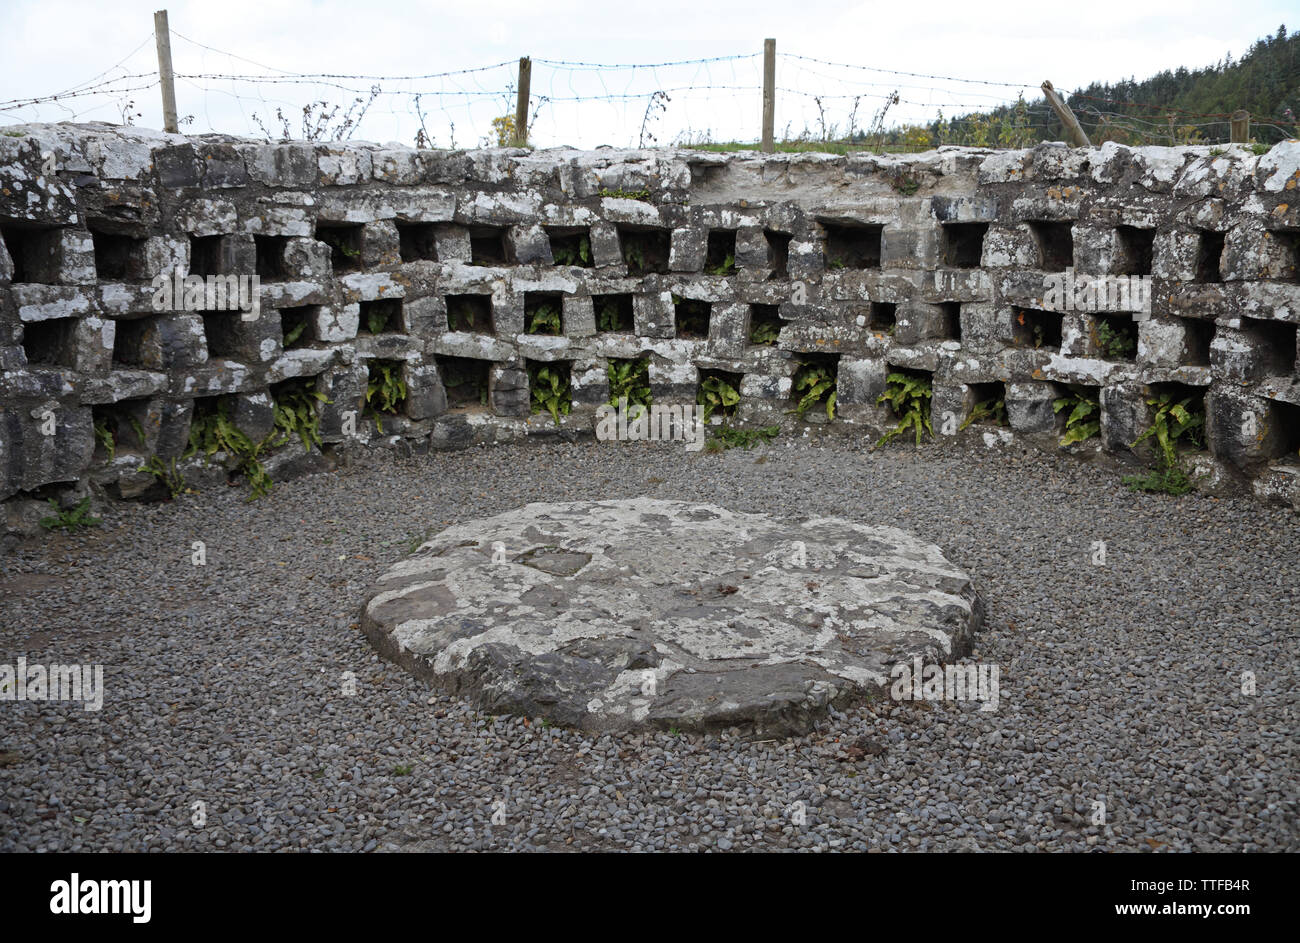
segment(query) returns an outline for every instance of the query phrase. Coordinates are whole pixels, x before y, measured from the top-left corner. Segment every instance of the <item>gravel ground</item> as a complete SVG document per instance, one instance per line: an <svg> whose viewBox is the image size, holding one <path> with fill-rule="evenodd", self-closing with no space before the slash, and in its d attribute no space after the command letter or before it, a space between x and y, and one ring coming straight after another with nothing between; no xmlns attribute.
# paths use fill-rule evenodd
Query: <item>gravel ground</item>
<svg viewBox="0 0 1300 943"><path fill-rule="evenodd" d="M1243 500L1130 495L1112 473L1064 458L926 447L918 452L779 441L771 447L713 455L642 443L508 446L406 459L383 453L358 455L341 471L277 484L271 497L249 504L234 487L155 506L116 506L96 530L25 543L0 560L0 652L5 663L103 663L107 696L99 713L61 702L0 702L0 850L848 849L855 850L1297 851L1297 627L1300 623L1300 517ZM1002 700L996 713L968 704L871 702L830 718L813 734L781 743L654 733L598 738L518 718L484 716L375 657L356 627L357 608L372 579L432 529L532 502L648 495L789 516L831 514L904 527L938 544L950 560L970 570L988 603L988 619L970 661L1000 666ZM206 543L207 566L190 564L194 540ZM1091 565L1094 541L1106 541L1105 566ZM1242 672L1255 672L1256 694L1242 695Z"/></svg>

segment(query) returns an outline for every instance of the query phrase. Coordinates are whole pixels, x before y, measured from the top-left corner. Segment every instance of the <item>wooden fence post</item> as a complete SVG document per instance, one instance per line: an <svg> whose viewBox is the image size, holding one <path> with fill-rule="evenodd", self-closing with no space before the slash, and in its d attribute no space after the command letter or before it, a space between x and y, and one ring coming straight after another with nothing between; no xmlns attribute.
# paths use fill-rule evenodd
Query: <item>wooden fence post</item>
<svg viewBox="0 0 1300 943"><path fill-rule="evenodd" d="M1231 143L1248 143L1250 138L1250 116L1248 111L1238 110L1231 115L1231 129L1230 139Z"/></svg>
<svg viewBox="0 0 1300 943"><path fill-rule="evenodd" d="M765 153L774 153L775 70L775 54L776 42L774 38L767 38L764 42L764 61L761 151Z"/></svg>
<svg viewBox="0 0 1300 943"><path fill-rule="evenodd" d="M175 90L170 45L170 34L166 9L155 12L155 33L162 97L164 132L179 133Z"/></svg>
<svg viewBox="0 0 1300 943"><path fill-rule="evenodd" d="M1054 89L1051 81L1044 81L1041 87L1049 104L1064 126L1067 135L1074 146L1089 147L1091 143L1070 108Z"/></svg>
<svg viewBox="0 0 1300 943"><path fill-rule="evenodd" d="M519 147L527 147L528 133L528 112L530 96L531 61L528 57L524 57L519 60L519 71L517 101L512 146Z"/></svg>

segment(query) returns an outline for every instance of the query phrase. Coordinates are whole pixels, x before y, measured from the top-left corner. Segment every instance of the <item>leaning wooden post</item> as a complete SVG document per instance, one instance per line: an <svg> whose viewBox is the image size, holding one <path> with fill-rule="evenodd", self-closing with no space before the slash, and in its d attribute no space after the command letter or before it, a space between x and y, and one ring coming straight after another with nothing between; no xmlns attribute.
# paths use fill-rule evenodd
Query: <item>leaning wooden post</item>
<svg viewBox="0 0 1300 943"><path fill-rule="evenodd" d="M519 147L527 147L528 131L528 111L530 95L531 63L529 57L524 57L519 60L519 70L517 104L515 116L513 138L511 142L512 146Z"/></svg>
<svg viewBox="0 0 1300 943"><path fill-rule="evenodd" d="M155 12L155 33L162 98L164 131L172 133L179 133L173 69L170 46L170 34L166 9Z"/></svg>
<svg viewBox="0 0 1300 943"><path fill-rule="evenodd" d="M765 153L774 153L775 70L775 54L776 42L774 38L767 38L764 42L764 61L761 151Z"/></svg>
<svg viewBox="0 0 1300 943"><path fill-rule="evenodd" d="M1066 103L1055 90L1050 81L1044 81L1041 87L1049 104L1063 125L1074 146L1089 147L1091 143L1072 111Z"/></svg>
<svg viewBox="0 0 1300 943"><path fill-rule="evenodd" d="M1250 139L1250 116L1248 111L1238 110L1231 115L1231 130L1230 139L1231 143L1248 143Z"/></svg>

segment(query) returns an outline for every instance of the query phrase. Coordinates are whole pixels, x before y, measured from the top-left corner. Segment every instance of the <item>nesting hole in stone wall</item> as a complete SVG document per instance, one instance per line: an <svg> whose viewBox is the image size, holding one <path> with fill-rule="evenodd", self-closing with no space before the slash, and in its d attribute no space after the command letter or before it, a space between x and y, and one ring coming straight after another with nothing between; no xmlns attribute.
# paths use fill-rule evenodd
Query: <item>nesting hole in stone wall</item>
<svg viewBox="0 0 1300 943"><path fill-rule="evenodd" d="M739 373L710 369L700 369L696 400L698 404L705 406L710 419L715 416L730 417L735 416L739 403L738 398L743 376ZM735 398L736 402L727 402Z"/></svg>
<svg viewBox="0 0 1300 943"><path fill-rule="evenodd" d="M118 320L115 324L114 342L111 360L112 367L138 368L143 366L143 341L156 318L150 317Z"/></svg>
<svg viewBox="0 0 1300 943"><path fill-rule="evenodd" d="M983 222L968 222L966 223L947 223L942 226L942 254L944 266L952 268L978 268L981 263L983 242L990 224Z"/></svg>
<svg viewBox="0 0 1300 943"><path fill-rule="evenodd" d="M1292 464L1300 462L1300 411L1300 405L1280 401L1273 399L1270 403L1270 416L1268 421L1274 424L1282 443L1283 457L1290 460Z"/></svg>
<svg viewBox="0 0 1300 943"><path fill-rule="evenodd" d="M1280 376L1287 376L1295 373L1297 361L1297 326L1291 323L1251 318L1242 318L1242 330L1261 340L1266 349L1270 352L1269 375Z"/></svg>
<svg viewBox="0 0 1300 943"><path fill-rule="evenodd" d="M972 394L972 406L970 412L962 419L965 425L1007 426L1005 406L1006 384L1002 382L988 382L968 384Z"/></svg>
<svg viewBox="0 0 1300 943"><path fill-rule="evenodd" d="M23 323L23 349L29 364L71 367L75 366L75 332L79 320L75 318L56 318L40 321Z"/></svg>
<svg viewBox="0 0 1300 943"><path fill-rule="evenodd" d="M223 237L219 235L213 236L190 236L190 255L189 274L204 277L213 275L224 274L222 270L222 245Z"/></svg>
<svg viewBox="0 0 1300 943"><path fill-rule="evenodd" d="M145 239L112 231L91 220L88 225L93 245L97 278L101 280L125 282L136 282L145 280L147 274L144 249Z"/></svg>
<svg viewBox="0 0 1300 943"><path fill-rule="evenodd" d="M736 230L712 230L708 233L704 273L719 276L728 276L734 274L736 266L735 258L736 248Z"/></svg>
<svg viewBox="0 0 1300 943"><path fill-rule="evenodd" d="M403 322L403 301L398 298L387 298L360 302L360 312L358 333L372 335L405 333L405 326Z"/></svg>
<svg viewBox="0 0 1300 943"><path fill-rule="evenodd" d="M663 228L620 226L618 230L622 256L627 266L630 275L655 274L668 274L671 244L671 233Z"/></svg>
<svg viewBox="0 0 1300 943"><path fill-rule="evenodd" d="M753 345L766 346L775 345L778 341L783 322L779 315L779 306L766 304L752 304L748 307L750 312L748 342Z"/></svg>
<svg viewBox="0 0 1300 943"><path fill-rule="evenodd" d="M506 230L502 227L478 226L470 228L471 265L494 266L507 264L509 258L506 240Z"/></svg>
<svg viewBox="0 0 1300 943"><path fill-rule="evenodd" d="M491 294L461 294L445 296L448 330L485 334L494 334L492 302Z"/></svg>
<svg viewBox="0 0 1300 943"><path fill-rule="evenodd" d="M678 339L704 339L708 337L712 305L710 302L684 298L673 295L675 334Z"/></svg>
<svg viewBox="0 0 1300 943"><path fill-rule="evenodd" d="M319 338L316 335L319 305L285 307L279 310L282 335L282 346L284 350L306 348Z"/></svg>
<svg viewBox="0 0 1300 943"><path fill-rule="evenodd" d="M399 240L399 251L402 262L429 261L438 261L435 226L431 223L399 222L395 224L398 232Z"/></svg>
<svg viewBox="0 0 1300 943"><path fill-rule="evenodd" d="M1118 252L1114 268L1115 274L1145 276L1152 273L1155 230L1124 225L1116 228Z"/></svg>
<svg viewBox="0 0 1300 943"><path fill-rule="evenodd" d="M792 238L791 234L770 230L765 230L764 235L767 245L768 266L771 270L768 280L776 280L788 278L789 274L788 268L789 246Z"/></svg>
<svg viewBox="0 0 1300 943"><path fill-rule="evenodd" d="M525 292L525 330L526 334L560 336L563 331L563 295L555 292Z"/></svg>
<svg viewBox="0 0 1300 943"><path fill-rule="evenodd" d="M939 302L941 316L937 329L936 339L961 341L961 321L960 317L961 303L955 301Z"/></svg>
<svg viewBox="0 0 1300 943"><path fill-rule="evenodd" d="M1185 318L1181 317L1177 319L1184 328L1185 333L1187 356L1187 365L1196 366L1210 366L1210 352L1215 330L1214 322L1198 318Z"/></svg>
<svg viewBox="0 0 1300 943"><path fill-rule="evenodd" d="M115 403L92 406L92 419L95 436L95 443L92 464L104 464L110 460L109 450L111 442L114 459L124 453L145 457L148 452L144 428L144 424L148 418L148 399L129 399Z"/></svg>
<svg viewBox="0 0 1300 943"><path fill-rule="evenodd" d="M593 267L594 263L588 229L584 227L547 227L546 231L554 264L560 266Z"/></svg>
<svg viewBox="0 0 1300 943"><path fill-rule="evenodd" d="M240 312L207 311L201 313L209 358L242 360L244 355L241 349L241 341L244 332Z"/></svg>
<svg viewBox="0 0 1300 943"><path fill-rule="evenodd" d="M361 224L349 224L327 223L317 221L314 238L330 246L332 270L336 273L359 271L362 267L363 229Z"/></svg>
<svg viewBox="0 0 1300 943"><path fill-rule="evenodd" d="M491 362L474 358L438 356L437 361L439 375L446 391L448 408L460 408L487 407L489 395L489 381Z"/></svg>
<svg viewBox="0 0 1300 943"><path fill-rule="evenodd" d="M843 269L876 269L881 267L883 225L824 221L820 223L825 235L824 265L828 270Z"/></svg>
<svg viewBox="0 0 1300 943"><path fill-rule="evenodd" d="M285 276L284 256L289 237L278 236L254 235L256 273L260 279L271 281L282 280Z"/></svg>
<svg viewBox="0 0 1300 943"><path fill-rule="evenodd" d="M30 283L53 284L58 282L60 254L60 231L54 228L25 225L20 223L11 223L0 226L0 234L12 259L14 269L12 277L12 283Z"/></svg>
<svg viewBox="0 0 1300 943"><path fill-rule="evenodd" d="M1039 263L1038 268L1043 271L1062 271L1073 266L1073 247L1072 226L1071 222L1053 221L1030 221L1028 224L1035 240Z"/></svg>
<svg viewBox="0 0 1300 943"><path fill-rule="evenodd" d="M868 321L868 328L873 332L890 334L895 329L897 322L897 304L889 302L871 302Z"/></svg>
<svg viewBox="0 0 1300 943"><path fill-rule="evenodd" d="M1012 341L1015 346L1024 348L1059 350L1062 342L1063 314L1056 312L1012 306Z"/></svg>
<svg viewBox="0 0 1300 943"><path fill-rule="evenodd" d="M1300 229L1280 229L1272 231L1271 235L1281 243L1285 248L1288 260L1281 277L1286 280L1300 283Z"/></svg>
<svg viewBox="0 0 1300 943"><path fill-rule="evenodd" d="M1136 359L1138 334L1137 326L1130 314L1096 314L1093 329L1094 339L1099 356L1106 360L1132 362Z"/></svg>
<svg viewBox="0 0 1300 943"><path fill-rule="evenodd" d="M1199 230L1195 281L1201 283L1222 283L1221 262L1225 239L1225 233L1209 230Z"/></svg>
<svg viewBox="0 0 1300 943"><path fill-rule="evenodd" d="M604 333L634 333L634 299L632 294L623 293L621 294L604 294L592 296L594 316L597 331Z"/></svg>

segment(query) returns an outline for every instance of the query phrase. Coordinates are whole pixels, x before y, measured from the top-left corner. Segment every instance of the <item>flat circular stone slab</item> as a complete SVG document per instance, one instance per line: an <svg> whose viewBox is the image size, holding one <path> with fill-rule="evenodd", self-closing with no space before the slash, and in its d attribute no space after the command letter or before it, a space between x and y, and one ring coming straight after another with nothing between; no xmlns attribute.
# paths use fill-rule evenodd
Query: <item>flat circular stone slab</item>
<svg viewBox="0 0 1300 943"><path fill-rule="evenodd" d="M595 731L646 727L698 729L738 726L775 736L806 732L824 709L887 687L892 666L919 657L931 664L964 655L984 613L970 576L947 561L937 548L895 528L868 526L833 518L786 522L709 505L641 498L587 503L538 504L446 529L380 577L363 607L362 628L382 655L495 713L518 713Z"/></svg>

